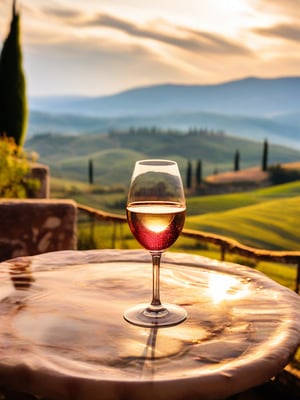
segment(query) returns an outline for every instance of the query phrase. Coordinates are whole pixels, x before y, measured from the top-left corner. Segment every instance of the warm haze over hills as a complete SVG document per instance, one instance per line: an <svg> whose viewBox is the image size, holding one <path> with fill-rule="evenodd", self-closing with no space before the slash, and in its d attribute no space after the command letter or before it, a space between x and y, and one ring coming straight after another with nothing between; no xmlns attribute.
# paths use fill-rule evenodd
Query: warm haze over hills
<svg viewBox="0 0 300 400"><path fill-rule="evenodd" d="M109 96L91 97L35 97L30 99L30 107L31 111L29 129L29 136L39 133L53 132L62 133L89 133L104 132L111 129L147 126L153 126L165 129L171 128L186 130L192 127L222 130L229 134L259 140L266 138L273 142L300 148L299 138L300 134L300 77L287 77L289 78L266 79L250 78L213 85L183 85L167 84L136 88Z"/></svg>
<svg viewBox="0 0 300 400"><path fill-rule="evenodd" d="M112 95L95 97L77 96L71 97L56 96L46 97L33 97L30 102L33 110L53 112L61 114L68 113L102 117L110 117L151 115L168 113L176 111L185 112L199 111L219 113L229 115L256 116L276 116L287 113L299 112L300 106L300 77L290 77L288 78L266 79L250 78L211 85L188 85L172 84L156 85L135 88Z"/></svg>

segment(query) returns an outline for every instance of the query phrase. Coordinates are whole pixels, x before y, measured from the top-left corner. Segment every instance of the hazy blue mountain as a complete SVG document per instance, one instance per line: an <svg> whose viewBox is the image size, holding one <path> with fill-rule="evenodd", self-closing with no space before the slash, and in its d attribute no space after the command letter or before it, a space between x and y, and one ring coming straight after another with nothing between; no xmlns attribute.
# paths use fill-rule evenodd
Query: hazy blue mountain
<svg viewBox="0 0 300 400"><path fill-rule="evenodd" d="M293 128L296 127L300 128L300 109L295 113L285 113L272 117L273 121L289 125Z"/></svg>
<svg viewBox="0 0 300 400"><path fill-rule="evenodd" d="M136 88L112 95L96 97L82 97L78 96L31 98L30 103L31 110L63 114L87 115L101 117L144 116L178 112L205 112L230 115L247 116L266 116L271 117L285 113L295 113L300 111L300 77L288 77L286 78L268 79L250 78L212 85L187 85L167 84Z"/></svg>
<svg viewBox="0 0 300 400"><path fill-rule="evenodd" d="M275 143L300 148L300 77L289 77L285 78L269 79L250 78L213 85L181 85L167 84L136 88L109 96L92 97L70 96L35 98L30 98L30 118L27 138L37 134L46 133L83 134L105 132L115 129L127 129L131 127L152 126L163 129L169 129L188 130L192 128L206 128L212 130L221 130L231 135L255 139L260 141L266 138Z"/></svg>

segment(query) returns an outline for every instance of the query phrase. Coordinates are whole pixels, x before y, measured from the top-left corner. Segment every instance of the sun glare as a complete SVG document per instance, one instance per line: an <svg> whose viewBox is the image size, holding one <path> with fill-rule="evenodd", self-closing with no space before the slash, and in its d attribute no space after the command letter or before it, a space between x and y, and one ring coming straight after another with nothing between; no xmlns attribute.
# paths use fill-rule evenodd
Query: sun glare
<svg viewBox="0 0 300 400"><path fill-rule="evenodd" d="M248 285L243 282L235 277L223 274L210 274L208 283L207 294L212 300L213 304L217 304L225 300L235 300L240 299L247 296L249 292Z"/></svg>

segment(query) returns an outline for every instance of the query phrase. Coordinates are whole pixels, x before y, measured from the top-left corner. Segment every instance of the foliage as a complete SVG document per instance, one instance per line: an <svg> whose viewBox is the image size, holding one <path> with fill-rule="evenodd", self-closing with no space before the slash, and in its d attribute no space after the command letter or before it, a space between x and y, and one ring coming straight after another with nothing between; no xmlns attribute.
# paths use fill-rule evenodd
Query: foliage
<svg viewBox="0 0 300 400"><path fill-rule="evenodd" d="M289 169L285 169L283 168L278 164L279 165L271 166L269 169L269 175L271 182L275 185L300 180L300 171L296 170Z"/></svg>
<svg viewBox="0 0 300 400"><path fill-rule="evenodd" d="M28 193L37 189L38 189L39 184L37 180L30 178L30 161L29 157L21 148L17 146L13 138L9 138L3 137L0 141L0 197L9 198L23 198L27 197Z"/></svg>
<svg viewBox="0 0 300 400"><path fill-rule="evenodd" d="M19 15L16 11L15 1L13 1L13 13L9 33L3 45L0 60L0 134L9 137L13 137L17 146L22 146L24 142L27 125L28 110L27 106L25 78L22 66L22 55L20 41L20 26Z"/></svg>
<svg viewBox="0 0 300 400"><path fill-rule="evenodd" d="M300 370L300 347L299 347L295 355L294 354L294 358L291 361L291 363L292 367L296 368Z"/></svg>

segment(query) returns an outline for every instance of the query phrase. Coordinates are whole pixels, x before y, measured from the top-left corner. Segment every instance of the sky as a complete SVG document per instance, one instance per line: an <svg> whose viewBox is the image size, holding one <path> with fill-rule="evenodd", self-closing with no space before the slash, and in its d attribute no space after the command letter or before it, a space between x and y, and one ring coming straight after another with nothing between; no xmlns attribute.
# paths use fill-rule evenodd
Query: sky
<svg viewBox="0 0 300 400"><path fill-rule="evenodd" d="M300 76L300 0L83 0L17 0L17 7L21 16L21 39L28 96L65 95L85 95L92 96L112 94L135 87L166 83L191 84L214 84L252 76L269 78L285 76ZM11 16L12 0L0 0L0 35L2 44L8 32Z"/></svg>

